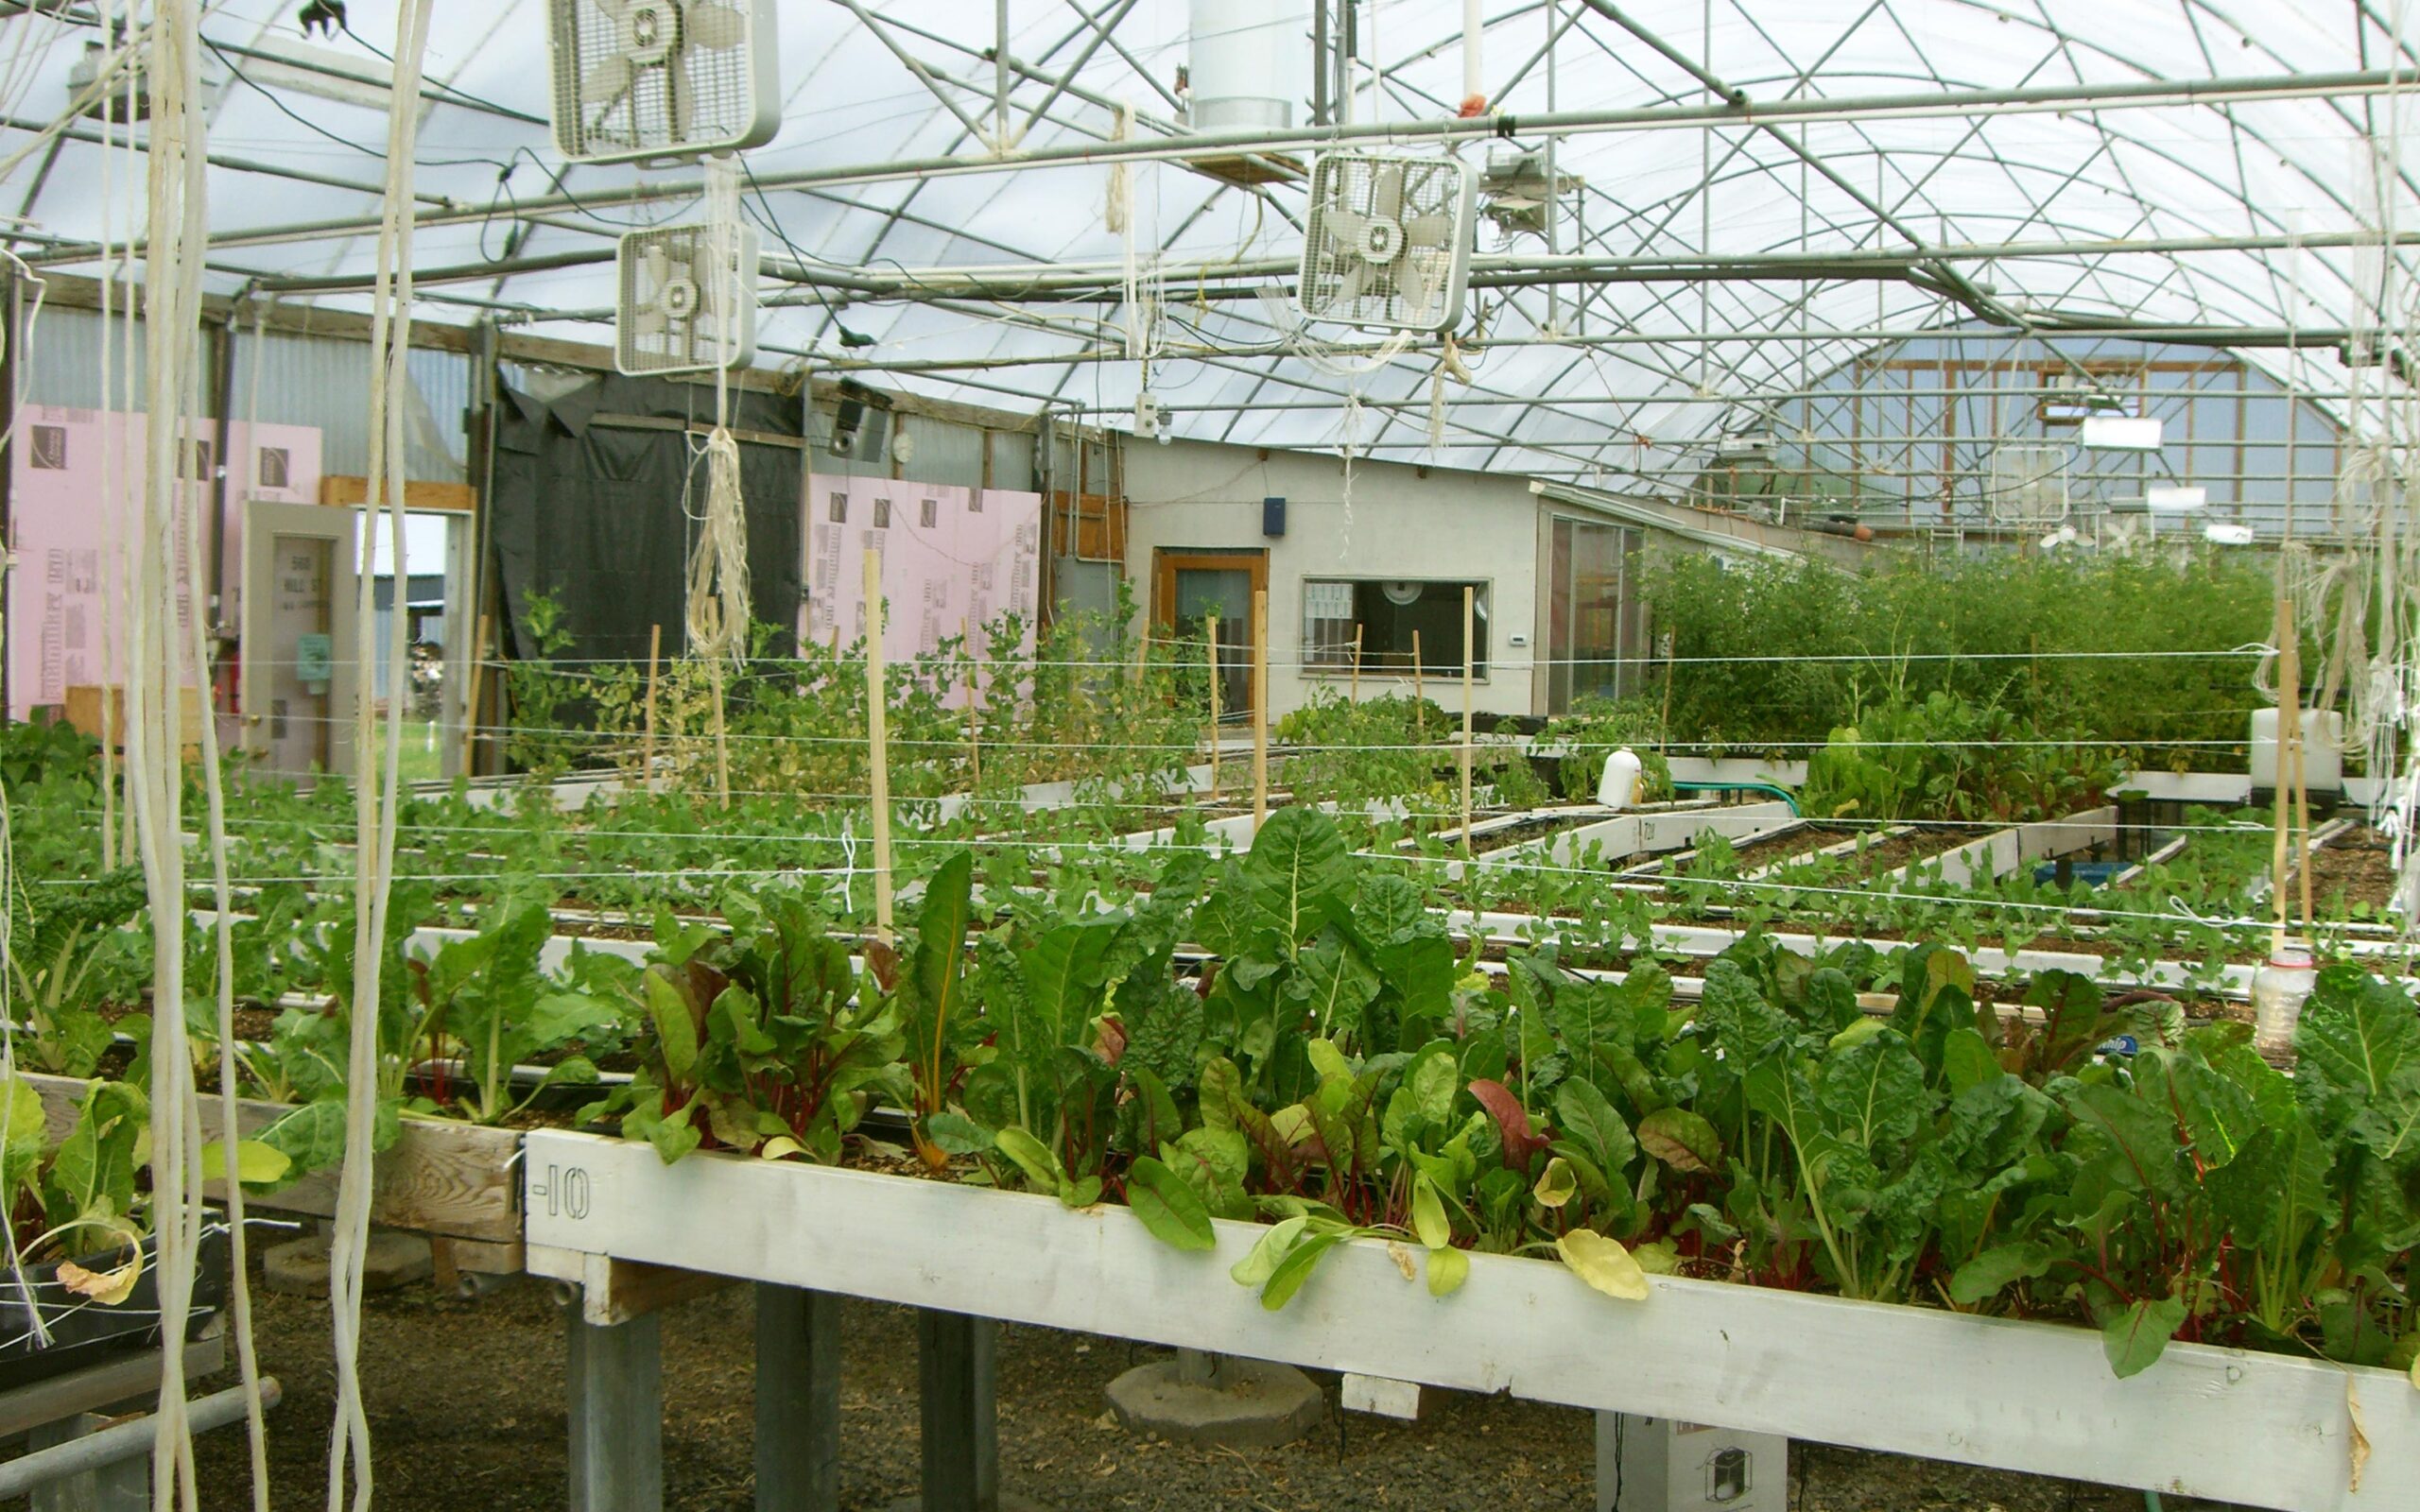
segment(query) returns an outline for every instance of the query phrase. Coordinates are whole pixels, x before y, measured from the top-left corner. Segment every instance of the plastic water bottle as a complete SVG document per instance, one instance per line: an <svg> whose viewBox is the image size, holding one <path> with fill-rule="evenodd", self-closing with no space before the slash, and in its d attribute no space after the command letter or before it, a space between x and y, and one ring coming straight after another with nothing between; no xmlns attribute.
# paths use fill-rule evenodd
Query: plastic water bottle
<svg viewBox="0 0 2420 1512"><path fill-rule="evenodd" d="M1624 747L1609 756L1601 777L1598 798L1600 805L1616 811L1630 808L1638 801L1643 765L1636 753Z"/></svg>
<svg viewBox="0 0 2420 1512"><path fill-rule="evenodd" d="M2283 945L2255 973L2251 987L2255 1016L2254 1047L2267 1057L2290 1053L2300 1014L2314 987L2316 974L2312 955L2306 946Z"/></svg>

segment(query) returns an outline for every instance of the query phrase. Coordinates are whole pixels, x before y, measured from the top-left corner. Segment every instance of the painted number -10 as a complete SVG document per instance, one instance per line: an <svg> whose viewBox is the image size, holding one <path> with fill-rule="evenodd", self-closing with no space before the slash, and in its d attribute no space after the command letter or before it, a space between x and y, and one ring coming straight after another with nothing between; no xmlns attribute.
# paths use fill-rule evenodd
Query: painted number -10
<svg viewBox="0 0 2420 1512"><path fill-rule="evenodd" d="M591 1178L583 1167L550 1165L546 1168L544 1185L532 1188L531 1195L544 1199L547 1215L566 1217L576 1221L585 1219L590 1210Z"/></svg>

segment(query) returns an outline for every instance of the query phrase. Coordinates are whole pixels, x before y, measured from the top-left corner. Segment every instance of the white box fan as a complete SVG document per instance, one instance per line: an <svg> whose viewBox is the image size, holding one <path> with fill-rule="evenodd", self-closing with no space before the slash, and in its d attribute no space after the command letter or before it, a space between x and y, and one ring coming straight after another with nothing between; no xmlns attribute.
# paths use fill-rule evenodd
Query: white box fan
<svg viewBox="0 0 2420 1512"><path fill-rule="evenodd" d="M617 259L616 366L623 374L636 377L743 368L752 361L755 352L759 241L753 227L738 226L732 231L736 301L727 299L734 286L729 267L717 275L713 251L715 232L706 225L687 225L628 232L619 239Z"/></svg>
<svg viewBox="0 0 2420 1512"><path fill-rule="evenodd" d="M553 126L557 146L568 160L588 163L673 159L743 150L769 142L779 128L780 97L774 0L550 0L548 13L554 92Z"/></svg>
<svg viewBox="0 0 2420 1512"><path fill-rule="evenodd" d="M1477 175L1456 159L1380 152L1337 151L1320 155L1312 169L1307 220L1297 298L1305 318L1392 330L1432 332L1449 329L1461 318L1472 250Z"/></svg>

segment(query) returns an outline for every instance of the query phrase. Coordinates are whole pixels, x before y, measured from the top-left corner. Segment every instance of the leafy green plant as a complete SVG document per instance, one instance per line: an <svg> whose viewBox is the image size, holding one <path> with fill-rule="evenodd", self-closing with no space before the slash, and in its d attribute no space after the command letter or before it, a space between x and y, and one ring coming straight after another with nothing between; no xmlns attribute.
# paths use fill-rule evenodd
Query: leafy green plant
<svg viewBox="0 0 2420 1512"><path fill-rule="evenodd" d="M112 1030L99 1012L113 933L143 913L147 891L140 868L119 868L89 882L31 888L20 882L11 900L9 970L15 1005L25 1012L35 1033L22 1050L37 1070L77 1076L90 1075L112 1041Z"/></svg>

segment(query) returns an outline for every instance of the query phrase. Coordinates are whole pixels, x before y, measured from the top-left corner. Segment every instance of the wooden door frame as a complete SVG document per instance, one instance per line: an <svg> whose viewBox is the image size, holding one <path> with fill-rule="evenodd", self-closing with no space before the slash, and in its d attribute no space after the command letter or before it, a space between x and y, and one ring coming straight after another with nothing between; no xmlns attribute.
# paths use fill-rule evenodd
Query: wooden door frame
<svg viewBox="0 0 2420 1512"><path fill-rule="evenodd" d="M1270 554L1266 548L1159 547L1153 548L1151 622L1158 630L1172 632L1175 628L1176 574L1183 570L1229 571L1240 569L1249 573L1251 586L1247 593L1266 593L1269 590ZM1234 607L1234 614L1242 620L1247 648L1252 644L1251 602ZM1230 706L1225 713L1246 713L1246 708Z"/></svg>
<svg viewBox="0 0 2420 1512"><path fill-rule="evenodd" d="M1162 546L1154 549L1152 590L1152 623L1163 629L1174 628L1175 575L1181 570L1246 570L1252 577L1251 592L1265 593L1269 590L1269 556L1266 548L1174 548ZM1251 604L1236 606L1235 613L1249 616Z"/></svg>

